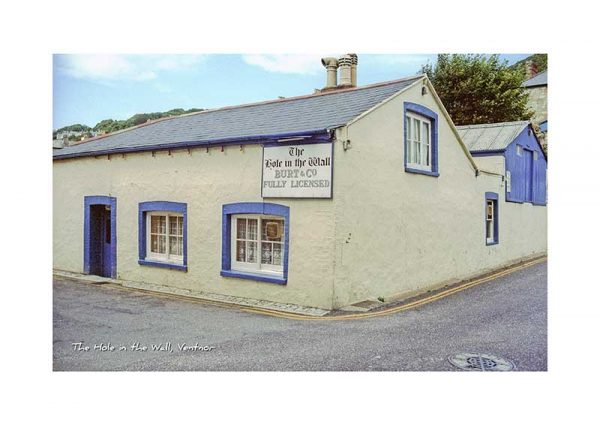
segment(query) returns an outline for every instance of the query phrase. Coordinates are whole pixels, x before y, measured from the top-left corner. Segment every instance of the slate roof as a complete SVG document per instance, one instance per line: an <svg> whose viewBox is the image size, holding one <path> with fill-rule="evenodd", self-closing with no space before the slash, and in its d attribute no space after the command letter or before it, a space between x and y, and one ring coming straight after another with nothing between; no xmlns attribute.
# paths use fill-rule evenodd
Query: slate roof
<svg viewBox="0 0 600 425"><path fill-rule="evenodd" d="M545 71L540 73L529 79L522 84L523 87L531 87L547 85L547 71Z"/></svg>
<svg viewBox="0 0 600 425"><path fill-rule="evenodd" d="M117 153L146 150L173 149L179 147L208 145L215 142L239 140L272 135L283 135L323 131L341 126L422 78L422 75L408 78L349 89L339 90L317 94L210 110L156 121L119 132L103 135L80 144L63 148L52 154L55 159L111 153Z"/></svg>
<svg viewBox="0 0 600 425"><path fill-rule="evenodd" d="M457 126L458 133L470 152L478 151L501 150L505 150L519 134L529 125L529 121L517 121L513 122L508 122L488 124L473 125Z"/></svg>

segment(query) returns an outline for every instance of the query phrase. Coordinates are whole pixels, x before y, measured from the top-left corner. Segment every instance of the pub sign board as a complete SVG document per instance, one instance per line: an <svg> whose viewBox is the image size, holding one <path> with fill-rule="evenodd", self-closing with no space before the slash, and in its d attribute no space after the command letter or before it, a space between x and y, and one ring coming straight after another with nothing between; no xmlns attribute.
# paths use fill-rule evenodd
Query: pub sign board
<svg viewBox="0 0 600 425"><path fill-rule="evenodd" d="M262 192L262 197L269 198L332 198L332 143L318 143L316 144L307 144L280 146L263 146Z"/></svg>

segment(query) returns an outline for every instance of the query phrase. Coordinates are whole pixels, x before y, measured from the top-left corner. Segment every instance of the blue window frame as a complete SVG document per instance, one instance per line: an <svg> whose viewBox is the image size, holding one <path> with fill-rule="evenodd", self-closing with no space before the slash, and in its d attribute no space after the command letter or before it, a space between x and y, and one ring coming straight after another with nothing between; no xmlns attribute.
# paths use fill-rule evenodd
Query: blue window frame
<svg viewBox="0 0 600 425"><path fill-rule="evenodd" d="M499 243L499 227L498 194L493 192L485 192L485 208L484 212L485 226L485 237L486 245L494 245Z"/></svg>
<svg viewBox="0 0 600 425"><path fill-rule="evenodd" d="M138 223L138 237L139 255L138 264L146 266L152 266L178 270L187 271L187 203L162 201L139 202ZM150 223L151 217L156 217L157 226L161 234L155 237L161 239L160 244L162 249L156 251L165 251L165 255L153 255L150 245L151 234ZM178 255L167 255L172 249Z"/></svg>
<svg viewBox="0 0 600 425"><path fill-rule="evenodd" d="M438 116L435 112L424 106L410 102L404 102L404 167L406 172L414 173L437 177L439 176L438 149Z"/></svg>
<svg viewBox="0 0 600 425"><path fill-rule="evenodd" d="M222 259L221 276L245 279L270 283L281 284L287 284L289 249L289 225L290 221L289 207L277 204L256 202L241 202L222 205ZM278 244L283 253L281 260L281 271L269 271L241 269L232 266L239 258L233 258L232 251L238 253L232 240L232 233L236 225L232 220L238 216L243 220L245 215L256 221L257 227L260 231L255 232L258 246L269 244L269 248L274 249L273 244ZM277 234L277 225L283 219L283 230L278 236L279 243L264 241L264 230L270 224L275 224L274 230ZM260 266L262 262L263 249L258 247L258 259L254 261ZM278 219L270 223L265 223L264 227L257 223L262 223L261 217L265 217L265 221L274 216ZM237 243L238 234L235 238ZM258 215L258 219L253 217Z"/></svg>

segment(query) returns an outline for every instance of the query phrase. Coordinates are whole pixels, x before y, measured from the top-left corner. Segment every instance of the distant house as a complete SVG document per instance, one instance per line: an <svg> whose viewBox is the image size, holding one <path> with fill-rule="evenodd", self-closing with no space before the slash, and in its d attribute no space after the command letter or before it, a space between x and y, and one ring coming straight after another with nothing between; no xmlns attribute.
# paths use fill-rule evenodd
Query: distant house
<svg viewBox="0 0 600 425"><path fill-rule="evenodd" d="M528 105L535 113L532 121L539 125L542 123L547 122L548 117L547 110L547 94L548 90L547 75L547 71L535 75L531 78L525 81L523 85L527 90L529 94L529 98Z"/></svg>
<svg viewBox="0 0 600 425"><path fill-rule="evenodd" d="M482 168L501 173L506 176L506 202L530 203L537 205L546 205L546 172L547 164L544 152L531 123L527 121L517 121L500 123L462 126L457 127L460 136L468 148L471 154Z"/></svg>

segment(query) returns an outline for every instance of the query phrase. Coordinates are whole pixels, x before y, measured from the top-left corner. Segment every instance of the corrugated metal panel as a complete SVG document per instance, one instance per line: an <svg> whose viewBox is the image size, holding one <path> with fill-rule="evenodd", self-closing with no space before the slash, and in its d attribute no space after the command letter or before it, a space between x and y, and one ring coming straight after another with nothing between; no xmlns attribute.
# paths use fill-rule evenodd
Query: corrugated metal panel
<svg viewBox="0 0 600 425"><path fill-rule="evenodd" d="M96 152L135 150L189 142L208 142L215 140L231 139L324 130L341 126L418 80L423 76L411 78L349 90L250 105L218 109L161 121L60 150L54 153L54 158L76 154L88 154L92 155Z"/></svg>
<svg viewBox="0 0 600 425"><path fill-rule="evenodd" d="M487 151L492 150L504 150L523 130L529 123L525 121L510 122L461 126L457 126L458 131L461 138L471 152Z"/></svg>

